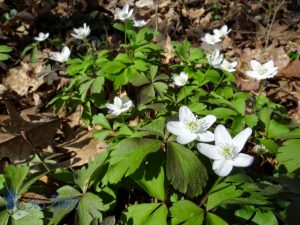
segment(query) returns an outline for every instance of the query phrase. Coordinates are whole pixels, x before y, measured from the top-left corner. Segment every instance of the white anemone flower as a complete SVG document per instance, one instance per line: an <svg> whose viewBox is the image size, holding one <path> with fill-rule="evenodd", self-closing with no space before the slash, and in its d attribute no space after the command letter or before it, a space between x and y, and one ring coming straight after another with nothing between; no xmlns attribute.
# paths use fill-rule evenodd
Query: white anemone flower
<svg viewBox="0 0 300 225"><path fill-rule="evenodd" d="M207 59L210 65L216 68L219 68L220 67L222 62L224 58L223 53L222 55L218 49L216 49L216 51L215 49L211 55L207 55Z"/></svg>
<svg viewBox="0 0 300 225"><path fill-rule="evenodd" d="M77 39L83 39L87 37L90 33L91 32L90 27L86 25L86 22L85 24L84 22L83 27L77 28L78 29L74 28L73 31L75 33L71 33L72 36Z"/></svg>
<svg viewBox="0 0 300 225"><path fill-rule="evenodd" d="M278 67L275 67L274 64L273 60L271 60L264 64L262 64L255 60L251 60L250 62L251 68L252 66L252 71L246 71L246 75L257 80L261 80L265 79L272 78L276 75L278 71Z"/></svg>
<svg viewBox="0 0 300 225"><path fill-rule="evenodd" d="M34 40L41 42L46 40L49 36L49 33L44 33L40 32L37 37L34 37Z"/></svg>
<svg viewBox="0 0 300 225"><path fill-rule="evenodd" d="M151 7L154 5L154 1L152 0L140 0L135 3L135 4L138 8Z"/></svg>
<svg viewBox="0 0 300 225"><path fill-rule="evenodd" d="M66 62L69 58L71 53L70 49L66 46L62 49L62 52L52 52L51 55L50 59L55 60L53 61L57 61L61 63L62 63Z"/></svg>
<svg viewBox="0 0 300 225"><path fill-rule="evenodd" d="M219 36L207 33L206 33L204 37L200 39L202 40L202 41L206 43L211 45L215 45L216 43L221 42L221 40Z"/></svg>
<svg viewBox="0 0 300 225"><path fill-rule="evenodd" d="M236 65L237 67L237 62L230 62L225 59L224 59L221 64L220 67L220 69L230 72L234 72L235 70Z"/></svg>
<svg viewBox="0 0 300 225"><path fill-rule="evenodd" d="M231 136L227 130L223 125L218 125L214 131L215 145L212 145L204 143L200 143L196 146L201 153L214 160L213 165L213 169L216 174L220 176L226 176L230 173L234 166L239 167L247 167L251 165L254 159L255 158L251 156L243 153L240 153L252 132L252 128L247 128L242 131L233 138Z"/></svg>
<svg viewBox="0 0 300 225"><path fill-rule="evenodd" d="M144 20L134 20L134 27L142 27L146 25L148 23Z"/></svg>
<svg viewBox="0 0 300 225"><path fill-rule="evenodd" d="M204 142L210 142L214 140L214 136L212 132L206 130L216 121L216 117L213 115L208 115L203 118L200 119L195 116L187 106L182 106L179 110L179 121L171 121L167 123L167 130L171 133L177 136L177 142L181 144L187 144L191 142L196 139L196 140Z"/></svg>
<svg viewBox="0 0 300 225"><path fill-rule="evenodd" d="M223 25L220 29L214 29L213 31L216 36L220 38L221 38L227 35L231 30L230 28L229 30L227 25Z"/></svg>
<svg viewBox="0 0 300 225"><path fill-rule="evenodd" d="M188 74L184 72L181 72L179 75L175 74L173 75L172 80L173 78L173 83L178 86L183 86L187 83L188 79Z"/></svg>
<svg viewBox="0 0 300 225"><path fill-rule="evenodd" d="M128 111L132 106L133 108L133 104L131 100L125 97L119 98L121 97L116 96L115 98L114 96L114 100L113 104L109 103L108 103L104 106L109 109L108 113L114 116L117 116L123 113L124 112Z"/></svg>
<svg viewBox="0 0 300 225"><path fill-rule="evenodd" d="M115 16L114 16L117 21L118 19L123 21L130 18L131 17L133 13L133 9L129 9L129 5L126 3L123 8L124 9L116 8L115 12Z"/></svg>

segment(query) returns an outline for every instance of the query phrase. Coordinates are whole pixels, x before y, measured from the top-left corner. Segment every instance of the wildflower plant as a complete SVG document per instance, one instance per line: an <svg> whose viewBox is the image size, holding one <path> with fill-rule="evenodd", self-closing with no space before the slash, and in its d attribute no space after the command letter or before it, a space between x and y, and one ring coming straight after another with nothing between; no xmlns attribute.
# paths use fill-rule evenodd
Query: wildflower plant
<svg viewBox="0 0 300 225"><path fill-rule="evenodd" d="M159 33L134 20L133 10L127 4L122 8L116 8L114 17L116 21L113 26L123 37L122 43L115 49L105 47L86 49L86 52L78 54L65 46L62 51L52 53L51 59L61 63L66 67L65 76L71 81L47 104L55 107L56 112L64 108L66 112L71 112L80 106L82 110L81 119L84 125L93 130L93 135L97 140L106 142L108 147L86 166L79 169L51 171L51 176L64 181L64 185L57 189L57 196L51 199L52 203L72 193L72 207L61 211L58 204L47 205L46 212L52 214L48 224L57 224L69 214L74 216L75 224L86 225L95 223L106 224L134 224L138 225L151 224L236 224L247 221L259 224L277 224L285 219L285 205L291 204L293 197L299 197L299 193L288 180L297 175L299 159L293 158L289 152L295 152L295 146L299 146L300 130L297 126L290 126L286 113L283 107L262 96L259 103L253 94L239 91L234 73L238 64L231 59L226 59L220 50L209 52L193 47L189 41L172 42L174 58L169 64L164 64L164 48L157 43L155 38ZM274 167L271 176L255 171L260 169L258 161L261 156L253 148L258 145L263 145L271 158L278 160L279 165ZM272 63L262 64L252 63L251 76L268 78L275 75L277 69ZM231 31L226 25L204 37L204 41L215 44ZM85 39L92 32L85 23L84 27L73 29L72 37ZM280 200L276 194L288 193L289 197ZM120 217L110 218L117 210L122 210ZM120 200L120 194L126 200L125 206ZM139 1L141 7L146 6Z"/></svg>

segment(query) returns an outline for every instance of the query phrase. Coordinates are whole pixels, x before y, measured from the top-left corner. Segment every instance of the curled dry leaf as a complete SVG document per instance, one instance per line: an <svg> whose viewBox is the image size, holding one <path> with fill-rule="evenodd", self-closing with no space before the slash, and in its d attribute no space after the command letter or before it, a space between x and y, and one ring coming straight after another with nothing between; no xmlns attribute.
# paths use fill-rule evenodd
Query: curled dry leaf
<svg viewBox="0 0 300 225"><path fill-rule="evenodd" d="M57 79L57 77L56 73L51 72L51 68L49 67L45 67L42 63L30 64L25 63L21 63L21 66L14 68L10 69L4 81L4 86L9 89L16 92L17 94L21 96L25 96L30 93L35 92L39 87L45 83L49 84L48 85L53 83L53 81Z"/></svg>

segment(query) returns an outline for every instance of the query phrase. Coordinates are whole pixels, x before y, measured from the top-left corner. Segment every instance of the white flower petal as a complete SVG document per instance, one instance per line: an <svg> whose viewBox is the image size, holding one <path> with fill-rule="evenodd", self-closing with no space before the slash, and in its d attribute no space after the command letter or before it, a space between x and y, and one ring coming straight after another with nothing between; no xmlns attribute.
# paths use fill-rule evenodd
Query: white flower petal
<svg viewBox="0 0 300 225"><path fill-rule="evenodd" d="M260 80L264 78L257 73L258 72L252 71L246 71L245 74L250 77L255 79Z"/></svg>
<svg viewBox="0 0 300 225"><path fill-rule="evenodd" d="M233 168L233 166L230 161L222 159L218 160L215 160L213 163L213 169L216 174L223 177L224 176L230 175L229 174Z"/></svg>
<svg viewBox="0 0 300 225"><path fill-rule="evenodd" d="M197 149L204 155L211 159L215 160L222 159L222 157L219 153L219 148L213 145L203 143L199 143L198 145L197 143Z"/></svg>
<svg viewBox="0 0 300 225"><path fill-rule="evenodd" d="M259 63L259 62L255 60L251 60L250 63L251 67L255 72L257 68L261 67L261 63Z"/></svg>
<svg viewBox="0 0 300 225"><path fill-rule="evenodd" d="M269 61L262 65L263 67L267 69L271 69L274 68L274 64L273 60L269 60Z"/></svg>
<svg viewBox="0 0 300 225"><path fill-rule="evenodd" d="M211 127L212 124L215 123L215 122L217 118L213 115L208 115L204 117L205 118L200 119L201 124L203 129L207 130L210 126Z"/></svg>
<svg viewBox="0 0 300 225"><path fill-rule="evenodd" d="M121 106L122 105L122 101L120 97L116 96L115 98L114 96L114 105L120 105Z"/></svg>
<svg viewBox="0 0 300 225"><path fill-rule="evenodd" d="M197 140L201 142L210 142L214 141L214 134L210 131L204 131L206 132L198 133L197 136Z"/></svg>
<svg viewBox="0 0 300 225"><path fill-rule="evenodd" d="M187 144L191 142L197 138L197 135L195 133L191 133L186 135L177 136L177 141L179 144L183 144L183 145Z"/></svg>
<svg viewBox="0 0 300 225"><path fill-rule="evenodd" d="M181 108L180 106L179 113L179 118L180 122L185 123L187 121L192 121L196 120L196 117L195 116L187 106L182 106Z"/></svg>
<svg viewBox="0 0 300 225"><path fill-rule="evenodd" d="M233 138L233 143L236 148L235 147L236 152L240 152L243 148L248 139L252 132L252 129L248 127L248 128L245 129L238 134Z"/></svg>
<svg viewBox="0 0 300 225"><path fill-rule="evenodd" d="M167 130L171 133L177 136L185 134L189 134L190 132L186 129L185 125L178 121L171 121L167 123Z"/></svg>
<svg viewBox="0 0 300 225"><path fill-rule="evenodd" d="M254 161L254 157L246 154L240 153L236 158L232 160L232 162L233 166L240 167L246 167L250 166L253 162Z"/></svg>
<svg viewBox="0 0 300 225"><path fill-rule="evenodd" d="M232 140L231 136L227 130L223 125L218 125L215 129L214 133L215 137L215 142L216 146L218 146L230 143L232 142Z"/></svg>
<svg viewBox="0 0 300 225"><path fill-rule="evenodd" d="M111 110L115 110L116 108L114 104L107 103L106 102L105 107Z"/></svg>

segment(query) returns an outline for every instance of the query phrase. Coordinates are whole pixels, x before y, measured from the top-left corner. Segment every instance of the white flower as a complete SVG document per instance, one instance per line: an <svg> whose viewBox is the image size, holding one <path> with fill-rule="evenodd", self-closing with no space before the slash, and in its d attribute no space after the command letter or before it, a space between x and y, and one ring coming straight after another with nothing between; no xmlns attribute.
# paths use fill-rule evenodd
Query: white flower
<svg viewBox="0 0 300 225"><path fill-rule="evenodd" d="M207 55L207 59L210 65L216 68L219 68L220 67L222 62L224 58L223 54L220 54L220 52L217 48L216 51L215 49L211 55Z"/></svg>
<svg viewBox="0 0 300 225"><path fill-rule="evenodd" d="M231 30L230 28L229 31L227 25L223 25L220 29L214 29L213 31L216 36L220 38L221 38L227 35Z"/></svg>
<svg viewBox="0 0 300 225"><path fill-rule="evenodd" d="M136 2L135 5L140 8L146 7L150 7L154 5L154 1L152 0L140 0Z"/></svg>
<svg viewBox="0 0 300 225"><path fill-rule="evenodd" d="M128 111L132 106L133 108L133 104L131 100L125 97L121 98L116 96L114 99L114 104L108 103L104 106L109 109L108 113L114 116L117 116L124 112Z"/></svg>
<svg viewBox="0 0 300 225"><path fill-rule="evenodd" d="M201 38L202 41L206 43L211 45L215 45L216 43L221 42L221 40L219 36L210 34L208 33L207 32L203 38Z"/></svg>
<svg viewBox="0 0 300 225"><path fill-rule="evenodd" d="M237 67L237 62L232 62L232 63L228 61L225 59L224 59L221 64L220 67L220 69L222 69L229 72L234 72L235 70L236 65Z"/></svg>
<svg viewBox="0 0 300 225"><path fill-rule="evenodd" d="M267 79L268 78L272 78L276 75L278 71L278 67L274 67L274 63L273 60L271 60L264 64L262 64L255 60L251 60L250 62L252 69L252 71L246 71L246 75L257 80Z"/></svg>
<svg viewBox="0 0 300 225"><path fill-rule="evenodd" d="M215 145L211 145L203 143L200 143L196 146L201 153L214 160L213 165L213 169L216 174L220 176L226 176L230 173L234 166L239 167L247 167L251 165L254 159L252 156L246 154L240 153L252 132L252 128L247 128L242 131L233 138L231 136L227 130L223 125L218 125L214 131Z"/></svg>
<svg viewBox="0 0 300 225"><path fill-rule="evenodd" d="M191 142L196 139L196 140L204 142L210 142L214 140L214 136L212 132L206 130L216 121L216 117L213 115L208 115L201 119L198 119L191 111L187 106L182 106L179 110L179 121L171 121L167 123L167 130L171 133L177 136L177 142L181 144L187 144Z"/></svg>
<svg viewBox="0 0 300 225"><path fill-rule="evenodd" d="M126 3L124 7L122 8L124 9L116 8L115 13L115 17L116 21L118 19L124 21L125 19L129 19L132 16L133 10L132 8L130 11L129 7L130 6Z"/></svg>
<svg viewBox="0 0 300 225"><path fill-rule="evenodd" d="M268 153L268 149L263 145L255 145L254 147L254 151L257 153L262 154Z"/></svg>
<svg viewBox="0 0 300 225"><path fill-rule="evenodd" d="M188 80L188 74L184 73L186 72L181 72L179 75L175 74L172 78L174 82L173 83L178 86L184 86Z"/></svg>
<svg viewBox="0 0 300 225"><path fill-rule="evenodd" d="M61 63L66 62L69 58L71 53L70 49L66 46L62 49L62 52L52 52L51 55L50 59L55 60L53 61L57 61Z"/></svg>
<svg viewBox="0 0 300 225"><path fill-rule="evenodd" d="M43 33L41 31L37 37L34 37L34 40L41 42L46 40L49 36L49 33Z"/></svg>
<svg viewBox="0 0 300 225"><path fill-rule="evenodd" d="M74 28L73 31L75 33L71 33L71 35L75 38L79 39L83 39L87 37L90 33L91 32L90 27L85 24L87 23L84 23L83 27L77 28L79 29Z"/></svg>
<svg viewBox="0 0 300 225"><path fill-rule="evenodd" d="M134 20L134 27L142 27L146 25L148 23L144 20Z"/></svg>

